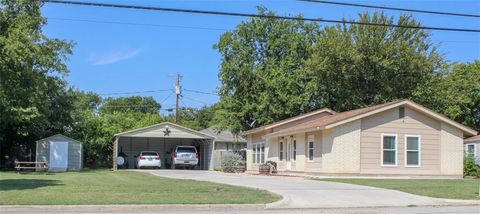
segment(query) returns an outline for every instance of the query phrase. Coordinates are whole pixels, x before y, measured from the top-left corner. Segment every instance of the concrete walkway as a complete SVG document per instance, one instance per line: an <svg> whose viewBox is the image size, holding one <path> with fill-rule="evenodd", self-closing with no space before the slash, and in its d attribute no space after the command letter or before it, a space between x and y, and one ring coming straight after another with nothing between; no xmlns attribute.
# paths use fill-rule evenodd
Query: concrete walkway
<svg viewBox="0 0 480 214"><path fill-rule="evenodd" d="M480 201L468 201L439 199L415 195L398 191L357 185L341 183L312 180L300 177L269 176L265 176L242 174L233 174L210 171L188 170L135 170L163 177L182 179L188 179L206 181L255 188L264 189L283 196L283 200L266 205L267 208L335 208L358 207L382 207L423 206L460 205L470 205L474 204L479 205Z"/></svg>

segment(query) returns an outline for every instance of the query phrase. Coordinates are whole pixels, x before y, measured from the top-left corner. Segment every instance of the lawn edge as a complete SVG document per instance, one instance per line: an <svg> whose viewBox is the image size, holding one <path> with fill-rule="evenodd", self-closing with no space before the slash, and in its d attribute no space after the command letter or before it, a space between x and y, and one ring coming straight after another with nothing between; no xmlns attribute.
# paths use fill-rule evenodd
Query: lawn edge
<svg viewBox="0 0 480 214"><path fill-rule="evenodd" d="M404 191L399 190L395 189L381 187L373 186L366 185L353 183L338 181L329 180L328 178L326 179L322 179L314 178L313 180L321 181L326 182L332 182L348 184L362 186L373 188L384 189L413 195L423 197L431 198L436 199L443 200L448 203L468 203L473 205L478 204L480 204L480 197L477 197L477 199L467 199L449 198L445 198L430 196L426 195L422 195ZM476 203L471 203L474 202Z"/></svg>

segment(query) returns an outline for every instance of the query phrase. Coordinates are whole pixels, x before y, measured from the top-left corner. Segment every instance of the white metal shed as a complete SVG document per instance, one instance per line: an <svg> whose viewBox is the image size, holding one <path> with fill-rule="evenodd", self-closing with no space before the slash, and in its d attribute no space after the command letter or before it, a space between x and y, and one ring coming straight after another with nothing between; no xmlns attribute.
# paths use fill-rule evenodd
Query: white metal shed
<svg viewBox="0 0 480 214"><path fill-rule="evenodd" d="M47 162L49 167L49 171L56 171L79 170L83 167L83 162L82 143L76 140L60 134L58 134L36 141L36 162Z"/></svg>

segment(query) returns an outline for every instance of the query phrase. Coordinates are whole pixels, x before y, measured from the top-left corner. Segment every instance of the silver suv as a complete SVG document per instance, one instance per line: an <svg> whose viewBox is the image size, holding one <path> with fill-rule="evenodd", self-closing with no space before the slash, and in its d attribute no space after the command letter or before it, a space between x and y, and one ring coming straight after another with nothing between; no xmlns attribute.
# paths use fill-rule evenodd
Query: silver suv
<svg viewBox="0 0 480 214"><path fill-rule="evenodd" d="M171 154L171 159L166 161L168 161L171 168L171 169L175 169L181 166L186 167L184 168L194 169L196 165L197 165L199 161L199 157L197 149L193 146L177 146L173 152Z"/></svg>

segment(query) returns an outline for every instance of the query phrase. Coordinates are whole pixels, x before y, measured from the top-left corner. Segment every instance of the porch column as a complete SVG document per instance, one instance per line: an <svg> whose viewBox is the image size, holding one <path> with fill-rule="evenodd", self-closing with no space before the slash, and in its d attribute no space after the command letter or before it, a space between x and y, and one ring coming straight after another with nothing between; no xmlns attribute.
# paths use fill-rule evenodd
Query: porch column
<svg viewBox="0 0 480 214"><path fill-rule="evenodd" d="M214 158L217 158L213 156L216 154L214 153L215 141L213 140L208 140L208 142L210 146L209 150L210 154L210 160L208 170L213 170Z"/></svg>
<svg viewBox="0 0 480 214"><path fill-rule="evenodd" d="M113 170L117 170L117 164L116 160L117 162L118 150L118 138L120 137L116 136L114 141L113 144L113 158L112 156L113 164Z"/></svg>

